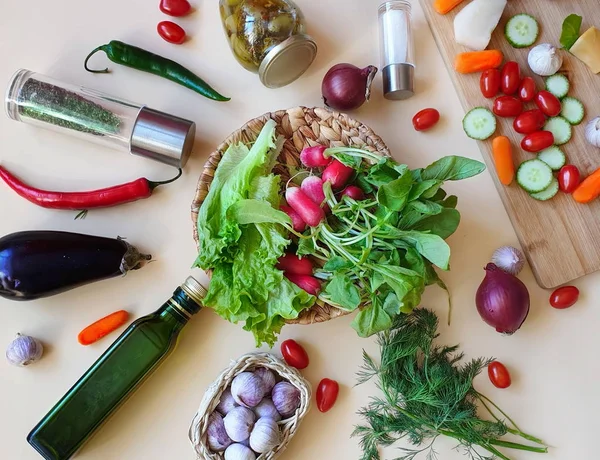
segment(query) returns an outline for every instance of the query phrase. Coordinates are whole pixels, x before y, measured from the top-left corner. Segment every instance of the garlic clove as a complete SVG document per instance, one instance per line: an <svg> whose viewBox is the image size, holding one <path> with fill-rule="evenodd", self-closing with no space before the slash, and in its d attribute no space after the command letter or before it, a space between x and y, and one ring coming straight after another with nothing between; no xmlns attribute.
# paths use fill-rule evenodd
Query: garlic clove
<svg viewBox="0 0 600 460"><path fill-rule="evenodd" d="M278 424L272 419L264 417L258 420L255 425L250 436L250 446L252 450L258 453L263 453L268 452L281 443L281 434Z"/></svg>
<svg viewBox="0 0 600 460"><path fill-rule="evenodd" d="M290 383L288 382L279 382L274 386L272 393L272 400L277 410L284 419L294 415L300 404L300 390Z"/></svg>
<svg viewBox="0 0 600 460"><path fill-rule="evenodd" d="M254 407L259 404L265 395L265 385L262 379L253 373L249 372L242 372L233 379L231 386L231 393L236 403L242 406L249 407Z"/></svg>
<svg viewBox="0 0 600 460"><path fill-rule="evenodd" d="M532 71L538 75L543 76L551 76L558 72L562 66L563 62L563 57L553 45L547 43L541 44L531 49L528 56L528 64Z"/></svg>
<svg viewBox="0 0 600 460"><path fill-rule="evenodd" d="M276 421L281 421L281 415L277 410L272 400L266 398L260 403L254 409L255 414L260 418L265 417L270 418Z"/></svg>
<svg viewBox="0 0 600 460"><path fill-rule="evenodd" d="M216 408L219 413L224 416L228 414L232 409L238 406L233 397L230 388L227 388L222 394L219 403Z"/></svg>
<svg viewBox="0 0 600 460"><path fill-rule="evenodd" d="M229 437L225 429L223 416L215 411L209 416L207 430L207 442L210 449L214 452L224 451L228 446L232 444L232 441Z"/></svg>
<svg viewBox="0 0 600 460"><path fill-rule="evenodd" d="M585 128L585 137L589 144L595 147L600 148L600 116L595 118L588 123Z"/></svg>
<svg viewBox="0 0 600 460"><path fill-rule="evenodd" d="M241 442L249 438L255 423L256 417L254 413L249 409L242 406L238 406L230 411L224 419L224 426L228 436L235 442Z"/></svg>
<svg viewBox="0 0 600 460"><path fill-rule="evenodd" d="M254 452L248 447L240 443L236 443L229 446L226 450L224 454L224 460L255 460L256 456Z"/></svg>
<svg viewBox="0 0 600 460"><path fill-rule="evenodd" d="M276 383L276 378L272 371L267 368L262 367L255 369L254 374L261 378L264 384L265 388L265 395L270 394L273 388Z"/></svg>
<svg viewBox="0 0 600 460"><path fill-rule="evenodd" d="M29 336L17 334L17 336L9 345L6 352L6 357L9 362L14 365L24 367L37 361L43 356L43 345L39 340Z"/></svg>

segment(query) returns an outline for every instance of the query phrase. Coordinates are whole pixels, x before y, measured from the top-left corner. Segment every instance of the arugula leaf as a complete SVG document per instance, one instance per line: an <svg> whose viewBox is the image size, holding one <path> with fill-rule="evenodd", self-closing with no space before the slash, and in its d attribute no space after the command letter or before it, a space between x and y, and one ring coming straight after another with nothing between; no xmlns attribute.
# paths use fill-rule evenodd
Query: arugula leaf
<svg viewBox="0 0 600 460"><path fill-rule="evenodd" d="M370 167L367 174L366 179L369 183L378 187L393 181L404 175L408 168L406 165L398 165L393 159L386 157L381 159L379 163Z"/></svg>
<svg viewBox="0 0 600 460"><path fill-rule="evenodd" d="M440 159L433 163L423 170L422 175L422 180L428 180L435 179L441 181L451 181L460 180L472 177L479 174L485 170L485 165L478 161L463 157L455 156L448 156Z"/></svg>
<svg viewBox="0 0 600 460"><path fill-rule="evenodd" d="M445 199L447 195L447 194L444 189L439 188L434 196L430 197L431 200L435 202L439 202Z"/></svg>
<svg viewBox="0 0 600 460"><path fill-rule="evenodd" d="M426 198L430 198L434 196L437 192L439 188L443 183L442 181L434 180L425 180L427 181L419 182L415 183L411 189L409 197L409 201L413 201L418 199L422 197Z"/></svg>
<svg viewBox="0 0 600 460"><path fill-rule="evenodd" d="M312 238L301 238L298 243L298 247L296 253L298 255L310 255L315 253L316 249L314 241Z"/></svg>
<svg viewBox="0 0 600 460"><path fill-rule="evenodd" d="M425 258L435 265L444 270L448 270L449 266L450 253L450 249L448 245L439 235L424 233L417 231L406 231L401 238L401 239L409 243Z"/></svg>
<svg viewBox="0 0 600 460"><path fill-rule="evenodd" d="M328 294L332 302L338 305L347 311L354 311L361 304L361 298L357 287L348 276L338 273L329 281L325 288L325 293Z"/></svg>
<svg viewBox="0 0 600 460"><path fill-rule="evenodd" d="M458 203L458 197L454 195L452 195L448 197L443 201L440 203L446 208L456 208Z"/></svg>
<svg viewBox="0 0 600 460"><path fill-rule="evenodd" d="M335 272L335 271L348 269L353 267L355 265L351 262L337 255L330 258L326 263L322 269L329 272Z"/></svg>
<svg viewBox="0 0 600 460"><path fill-rule="evenodd" d="M384 296L383 309L392 317L400 313L400 303L395 293L393 292L383 293Z"/></svg>
<svg viewBox="0 0 600 460"><path fill-rule="evenodd" d="M435 215L441 213L444 208L440 204L430 201L426 201L428 200L423 201L417 200L418 201L413 201L409 203L409 208L413 209L419 213L426 215Z"/></svg>
<svg viewBox="0 0 600 460"><path fill-rule="evenodd" d="M456 209L444 208L439 214L426 217L410 227L413 230L427 232L427 231L440 237L446 239L456 231L460 222L460 214Z"/></svg>
<svg viewBox="0 0 600 460"><path fill-rule="evenodd" d="M564 21L562 27L562 31L560 39L560 42L564 49L570 50L579 38L583 18L581 16L574 14L570 14Z"/></svg>
<svg viewBox="0 0 600 460"><path fill-rule="evenodd" d="M378 203L393 211L401 211L407 203L413 181L411 175L408 173L404 173L401 177L386 184L380 185L377 195L377 199Z"/></svg>
<svg viewBox="0 0 600 460"><path fill-rule="evenodd" d="M286 223L291 224L291 220L286 213L275 209L267 202L251 199L247 199L236 202L228 209L226 214L228 219L235 221L240 225L244 225L258 223L271 223L282 224Z"/></svg>
<svg viewBox="0 0 600 460"><path fill-rule="evenodd" d="M377 265L374 269L382 275L386 283L395 293L400 303L401 312L410 313L412 309L419 305L424 288L424 279L416 272L399 266L385 265Z"/></svg>
<svg viewBox="0 0 600 460"><path fill-rule="evenodd" d="M355 184L360 188L367 194L373 193L375 189L373 185L368 181L367 176L363 173L359 173L356 178L355 180Z"/></svg>
<svg viewBox="0 0 600 460"><path fill-rule="evenodd" d="M335 155L335 158L342 163L347 166L349 166L356 170L358 170L359 169L362 162L362 158L357 157L342 153L340 153Z"/></svg>
<svg viewBox="0 0 600 460"><path fill-rule="evenodd" d="M360 311L356 316L350 326L354 328L359 336L365 338L388 329L392 326L392 319L384 309L380 302L375 300L375 298L371 306Z"/></svg>

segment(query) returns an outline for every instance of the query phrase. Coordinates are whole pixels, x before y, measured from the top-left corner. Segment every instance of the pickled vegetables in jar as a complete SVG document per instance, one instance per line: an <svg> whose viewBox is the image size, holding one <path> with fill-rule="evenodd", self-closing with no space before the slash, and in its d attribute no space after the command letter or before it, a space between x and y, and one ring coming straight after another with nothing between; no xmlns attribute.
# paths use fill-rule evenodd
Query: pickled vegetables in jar
<svg viewBox="0 0 600 460"><path fill-rule="evenodd" d="M259 75L262 83L269 88L275 88L287 85L301 76L312 63L316 55L317 47L313 39L307 35L304 17L299 8L290 0L220 0L220 13L227 39L235 57L244 68Z"/></svg>

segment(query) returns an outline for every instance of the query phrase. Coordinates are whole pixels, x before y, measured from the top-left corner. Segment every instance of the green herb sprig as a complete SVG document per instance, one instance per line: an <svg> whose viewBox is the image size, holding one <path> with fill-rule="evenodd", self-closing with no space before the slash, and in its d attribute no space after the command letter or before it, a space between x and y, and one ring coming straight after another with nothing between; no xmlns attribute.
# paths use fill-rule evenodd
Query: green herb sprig
<svg viewBox="0 0 600 460"><path fill-rule="evenodd" d="M490 359L480 358L462 363L463 354L458 352L458 346L435 346L433 342L437 337L438 319L434 312L424 309L417 309L410 315L400 315L395 318L390 329L379 335L378 341L381 352L381 363L377 364L368 354L364 353L364 364L358 375L360 384L376 378L378 387L383 393L383 397L375 397L359 413L366 423L357 427L352 436L358 436L363 451L362 460L380 460L379 447L392 445L399 440L406 440L416 448L401 448L402 454L394 460L413 460L425 453L427 460L437 459L434 443L439 436L446 436L456 440L471 460L495 459L512 460L500 448L542 453L546 453L547 449L542 440L523 432L499 407L473 387L473 379L490 363ZM532 442L534 446L502 439L507 433ZM478 416L477 403L492 416L493 420L484 420ZM482 455L477 447L487 450L492 456ZM501 420L499 414L505 417L506 421Z"/></svg>

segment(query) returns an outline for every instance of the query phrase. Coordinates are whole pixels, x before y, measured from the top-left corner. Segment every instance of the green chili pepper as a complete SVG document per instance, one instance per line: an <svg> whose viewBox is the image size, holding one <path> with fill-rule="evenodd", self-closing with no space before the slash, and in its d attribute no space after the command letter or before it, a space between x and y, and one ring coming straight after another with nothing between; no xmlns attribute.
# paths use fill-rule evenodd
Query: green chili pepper
<svg viewBox="0 0 600 460"><path fill-rule="evenodd" d="M210 99L218 101L228 101L231 99L221 95L203 80L192 72L181 65L171 60L134 46L118 41L113 40L109 43L98 47L91 52L87 57L84 63L84 68L88 71L94 73L108 73L110 69L96 70L88 68L88 62L91 57L99 51L104 51L109 59L113 62L129 67L156 75L170 80L194 91Z"/></svg>

